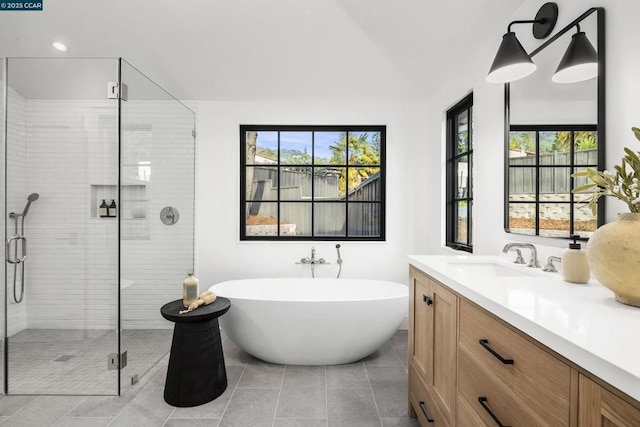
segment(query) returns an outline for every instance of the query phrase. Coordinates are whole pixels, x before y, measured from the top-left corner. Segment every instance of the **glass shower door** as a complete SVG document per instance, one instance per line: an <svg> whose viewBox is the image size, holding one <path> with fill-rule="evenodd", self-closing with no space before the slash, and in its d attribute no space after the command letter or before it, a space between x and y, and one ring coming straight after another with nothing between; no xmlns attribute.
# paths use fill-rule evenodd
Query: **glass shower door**
<svg viewBox="0 0 640 427"><path fill-rule="evenodd" d="M6 301L6 322L3 326L5 372L4 391L10 394L118 394L118 368L107 364L111 356L118 353L118 321L119 245L117 216L101 215L101 200L110 201L120 199L118 180L118 100L107 97L108 83L118 81L117 59L58 59L8 58L6 62L6 82L4 89L6 108L5 156L4 209L5 258L4 269Z"/></svg>
<svg viewBox="0 0 640 427"><path fill-rule="evenodd" d="M121 141L120 206L121 241L120 245L121 279L121 350L127 352L128 365L122 369L122 385L124 389L137 381L170 350L173 324L161 317L160 308L166 303L182 297L182 281L188 272L194 272L194 211L195 113L125 61L121 59L121 76L122 88L120 137Z"/></svg>

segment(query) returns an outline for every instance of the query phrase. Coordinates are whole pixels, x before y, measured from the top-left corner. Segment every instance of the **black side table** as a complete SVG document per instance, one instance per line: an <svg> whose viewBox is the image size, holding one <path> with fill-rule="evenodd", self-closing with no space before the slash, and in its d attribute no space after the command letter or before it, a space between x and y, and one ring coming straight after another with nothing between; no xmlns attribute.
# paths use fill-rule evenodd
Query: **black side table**
<svg viewBox="0 0 640 427"><path fill-rule="evenodd" d="M184 308L181 299L170 302L161 307L161 313L164 318L175 323L164 393L164 399L168 404L178 407L189 407L196 406L209 402L218 397L224 392L227 386L227 379L218 321L218 317L227 312L230 307L230 301L223 297L217 297L213 303L184 314L178 314Z"/></svg>

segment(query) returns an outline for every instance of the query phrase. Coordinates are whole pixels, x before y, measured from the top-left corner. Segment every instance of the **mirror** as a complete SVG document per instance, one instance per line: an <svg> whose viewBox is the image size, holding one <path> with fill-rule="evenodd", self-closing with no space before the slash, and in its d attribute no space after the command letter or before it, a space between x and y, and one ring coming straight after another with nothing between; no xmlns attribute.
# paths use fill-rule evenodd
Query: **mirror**
<svg viewBox="0 0 640 427"><path fill-rule="evenodd" d="M572 194L570 190L587 183L585 178L572 178L571 174L589 167L602 170L604 166L604 57L604 9L592 7L530 54L538 69L526 78L505 85L505 230L511 233L549 237L567 238L571 235L579 235L581 239L587 239L604 220L604 197L598 201L598 214L594 217L585 202L589 193ZM598 53L598 76L581 82L563 84L553 82L552 77L572 38L577 32L578 24Z"/></svg>

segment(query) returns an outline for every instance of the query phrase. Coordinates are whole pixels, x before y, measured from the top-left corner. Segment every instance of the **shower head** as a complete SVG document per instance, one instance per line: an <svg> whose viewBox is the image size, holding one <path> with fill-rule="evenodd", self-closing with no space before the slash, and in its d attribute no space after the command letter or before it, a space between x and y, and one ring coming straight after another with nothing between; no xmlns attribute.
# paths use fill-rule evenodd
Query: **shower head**
<svg viewBox="0 0 640 427"><path fill-rule="evenodd" d="M26 216L32 202L37 200L39 198L39 194L37 193L31 193L27 198L27 203L23 211L22 215L23 217Z"/></svg>

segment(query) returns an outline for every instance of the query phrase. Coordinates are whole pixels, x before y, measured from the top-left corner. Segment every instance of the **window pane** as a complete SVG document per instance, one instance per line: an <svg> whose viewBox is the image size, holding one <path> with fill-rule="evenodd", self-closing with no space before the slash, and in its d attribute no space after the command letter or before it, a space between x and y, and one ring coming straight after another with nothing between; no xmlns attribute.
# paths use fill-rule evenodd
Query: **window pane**
<svg viewBox="0 0 640 427"><path fill-rule="evenodd" d="M456 205L456 210L457 226L455 230L455 235L454 240L456 243L467 244L469 243L467 238L468 216L468 203L465 201L459 201Z"/></svg>
<svg viewBox="0 0 640 427"><path fill-rule="evenodd" d="M278 158L278 136L277 132L263 131L248 131L246 134L246 164L277 164Z"/></svg>
<svg viewBox="0 0 640 427"><path fill-rule="evenodd" d="M539 134L539 165L570 165L570 152L572 141L572 131L541 131Z"/></svg>
<svg viewBox="0 0 640 427"><path fill-rule="evenodd" d="M519 168L513 167L509 167L509 200L512 201L519 200L517 201L526 200L535 200L536 186L536 168L530 167Z"/></svg>
<svg viewBox="0 0 640 427"><path fill-rule="evenodd" d="M280 132L280 160L281 164L311 164L312 146L312 132Z"/></svg>
<svg viewBox="0 0 640 427"><path fill-rule="evenodd" d="M539 235L547 237L568 237L570 234L570 215L571 205L567 203L540 203L539 222Z"/></svg>
<svg viewBox="0 0 640 427"><path fill-rule="evenodd" d="M311 203L282 203L280 208L281 220L281 235L292 236L311 236L311 217L312 207Z"/></svg>
<svg viewBox="0 0 640 427"><path fill-rule="evenodd" d="M454 123L455 128L456 140L457 143L456 148L456 154L464 153L470 151L469 140L469 126L468 122L469 116L467 109L456 116L455 125Z"/></svg>
<svg viewBox="0 0 640 427"><path fill-rule="evenodd" d="M571 179L573 179L573 188L577 188L588 184L591 184L593 182L587 177L576 177ZM581 196L579 195L592 193L595 189L590 189L590 190L586 192L576 193L575 192L574 197ZM586 168L582 167L576 167L574 172L581 172L586 170Z"/></svg>
<svg viewBox="0 0 640 427"><path fill-rule="evenodd" d="M314 236L328 236L345 237L346 206L345 203L316 203L314 206Z"/></svg>
<svg viewBox="0 0 640 427"><path fill-rule="evenodd" d="M252 166L246 168L246 200L277 200L278 170L276 167L250 167Z"/></svg>
<svg viewBox="0 0 640 427"><path fill-rule="evenodd" d="M509 161L510 165L531 164L535 164L536 146L536 132L532 131L510 131L509 154ZM523 158L527 158L528 160L524 162Z"/></svg>
<svg viewBox="0 0 640 427"><path fill-rule="evenodd" d="M319 165L326 165L331 164L346 165L346 132L333 132L314 132L314 164Z"/></svg>
<svg viewBox="0 0 640 427"><path fill-rule="evenodd" d="M349 139L348 151L349 157L349 164L358 165L380 165L380 132L369 132L363 131L355 132L351 131L348 133Z"/></svg>
<svg viewBox="0 0 640 427"><path fill-rule="evenodd" d="M311 167L282 167L280 175L280 200L296 200L311 199L312 191Z"/></svg>
<svg viewBox="0 0 640 427"><path fill-rule="evenodd" d="M542 130L542 127L531 125L532 130L510 132L509 187L508 201L535 202L536 188L538 192L539 211L535 214L538 218L538 232L541 236L554 237L567 237L566 233L577 232L577 227L590 229L591 223L587 220L578 220L579 216L572 217L571 213L576 213L575 202L580 207L593 191L576 194L571 194L571 189L591 183L587 178L571 178L571 172L584 170L586 166L596 168L598 163L597 146L597 134L594 125L593 130ZM535 144L536 136L538 141L539 157L535 157L535 150L529 151ZM578 221L587 221L586 224L578 224Z"/></svg>
<svg viewBox="0 0 640 427"><path fill-rule="evenodd" d="M542 167L539 171L540 187L539 185L540 199L541 201L552 200L554 201L559 200L569 201L570 187L571 178L570 175L570 168L546 168Z"/></svg>
<svg viewBox="0 0 640 427"><path fill-rule="evenodd" d="M365 236L380 236L380 231L379 229L380 223L379 217L380 213L380 204L376 203L351 203L348 205L349 217L349 231L348 233L350 237Z"/></svg>
<svg viewBox="0 0 640 427"><path fill-rule="evenodd" d="M340 240L351 237L347 230L347 215L352 215L352 230L365 240L382 240L384 231L383 216L384 186L382 180L381 156L384 151L385 126L372 126L364 131L350 131L351 126L266 126L276 131L262 131L260 126L240 125L245 153L240 162L244 165L241 209L246 211L246 220L241 226L241 237L251 241L250 236L270 236L277 237L297 236L304 240L328 237ZM364 203L357 211L355 207L347 213L349 203ZM376 224L368 224L372 217L376 219Z"/></svg>
<svg viewBox="0 0 640 427"><path fill-rule="evenodd" d="M509 203L509 210L508 227L511 232L520 234L535 235L536 209L535 204L531 203Z"/></svg>
<svg viewBox="0 0 640 427"><path fill-rule="evenodd" d="M473 200L469 200L468 203L468 208L467 210L468 214L468 218L469 216L470 220L473 214ZM472 219L467 222L468 231L467 235L468 235L470 239L472 235L472 230L473 224Z"/></svg>
<svg viewBox="0 0 640 427"><path fill-rule="evenodd" d="M246 236L277 236L277 203L253 202L246 204Z"/></svg>
<svg viewBox="0 0 640 427"><path fill-rule="evenodd" d="M351 179L349 181L349 193L348 197L350 201L354 200L367 201L380 201L380 168L371 168L350 168L349 170Z"/></svg>
<svg viewBox="0 0 640 427"><path fill-rule="evenodd" d="M469 196L468 194L469 184L468 177L469 179L468 156L464 156L459 159L455 161L454 166L455 176L454 180L456 187L456 198L465 198Z"/></svg>
<svg viewBox="0 0 640 427"><path fill-rule="evenodd" d="M574 206L574 234L580 235L582 237L590 237L597 228L597 216L593 215L591 210L587 204L578 204Z"/></svg>
<svg viewBox="0 0 640 427"><path fill-rule="evenodd" d="M343 198L340 194L340 185L344 186L344 179L341 180L341 176L343 177L346 172L346 168L324 167L314 167L314 179L313 183L314 187L314 200L338 200Z"/></svg>
<svg viewBox="0 0 640 427"><path fill-rule="evenodd" d="M576 131L574 138L574 163L577 165L597 165L598 163L597 154L598 150L597 135L595 131Z"/></svg>

